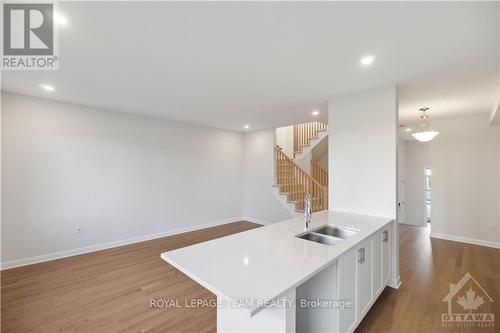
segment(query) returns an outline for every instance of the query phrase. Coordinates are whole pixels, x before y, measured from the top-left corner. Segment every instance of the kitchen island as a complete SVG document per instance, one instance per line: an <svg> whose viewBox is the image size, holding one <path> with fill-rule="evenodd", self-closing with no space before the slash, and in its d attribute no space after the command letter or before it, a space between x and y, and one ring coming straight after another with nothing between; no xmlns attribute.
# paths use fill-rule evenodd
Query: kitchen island
<svg viewBox="0 0 500 333"><path fill-rule="evenodd" d="M313 214L311 225L306 229L302 218L295 218L160 254L163 259L209 290L217 296L217 331L222 332L274 332L315 331L342 332L353 331L390 280L391 263L392 219L330 211L324 211ZM318 230L325 225L337 226L340 230L351 231L347 237L337 239L330 245L299 237Z"/></svg>

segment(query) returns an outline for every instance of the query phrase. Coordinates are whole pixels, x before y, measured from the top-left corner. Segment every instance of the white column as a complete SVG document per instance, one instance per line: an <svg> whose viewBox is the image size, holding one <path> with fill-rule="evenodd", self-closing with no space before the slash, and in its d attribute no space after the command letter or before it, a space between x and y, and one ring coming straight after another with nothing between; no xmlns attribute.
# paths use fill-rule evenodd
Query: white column
<svg viewBox="0 0 500 333"><path fill-rule="evenodd" d="M397 157L398 127L398 109L397 90L395 85L349 95L329 100L329 154L330 158L329 169L330 180L329 193L329 204L330 210L342 211L377 216L390 217L397 221ZM393 223L393 229L391 286L395 287L399 286L399 250L398 223Z"/></svg>

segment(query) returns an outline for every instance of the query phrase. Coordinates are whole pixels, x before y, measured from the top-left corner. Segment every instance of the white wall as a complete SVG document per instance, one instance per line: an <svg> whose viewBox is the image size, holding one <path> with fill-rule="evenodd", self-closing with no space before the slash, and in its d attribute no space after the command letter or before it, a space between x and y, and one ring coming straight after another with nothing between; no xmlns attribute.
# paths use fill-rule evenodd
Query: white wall
<svg viewBox="0 0 500 333"><path fill-rule="evenodd" d="M282 150L288 157L293 158L293 125L289 125L291 126L288 126L276 128L276 145L281 146Z"/></svg>
<svg viewBox="0 0 500 333"><path fill-rule="evenodd" d="M328 169L328 154L323 154L325 155L321 155L317 161L319 166L322 168L327 171Z"/></svg>
<svg viewBox="0 0 500 333"><path fill-rule="evenodd" d="M406 217L406 195L405 191L406 183L406 176L405 172L406 166L405 167L406 142L402 140L398 140L398 190L398 223L405 223Z"/></svg>
<svg viewBox="0 0 500 333"><path fill-rule="evenodd" d="M2 92L2 263L147 235L179 230L242 217L243 158L244 144L243 134L239 133L119 112L109 111L11 94ZM256 181L268 182L272 174L270 159L272 155L272 144L266 156L266 165L259 170ZM246 210L253 213L266 198L259 198L255 205ZM251 145L249 149L257 155L261 147ZM73 228L78 225L83 226L83 233L77 234ZM269 215L273 220L285 215L277 213ZM251 170L246 173L247 180L254 175ZM248 194L245 202L253 203ZM258 217L267 218L264 213Z"/></svg>
<svg viewBox="0 0 500 333"><path fill-rule="evenodd" d="M292 217L276 198L273 193L274 175L274 160L275 130L271 129L246 133L244 137L244 174L243 197L243 216L259 220L264 223L280 221Z"/></svg>
<svg viewBox="0 0 500 333"><path fill-rule="evenodd" d="M2 262L1 257L2 259L2 245L1 241L3 238L3 234L1 224L2 226L2 218L3 214L2 205L3 207L2 192L4 191L0 191L0 263ZM0 112L0 156L1 158L3 143L3 132L2 130L3 126L2 115ZM4 188L3 187L3 184L1 175L3 174L2 167L2 163L0 163L0 189ZM0 92L0 110L1 112L1 108L3 96ZM1 77L1 73L0 71L0 75Z"/></svg>
<svg viewBox="0 0 500 333"><path fill-rule="evenodd" d="M396 203L397 197L397 147L398 109L397 90L395 86L390 86L334 99L329 101L329 154L330 158L329 169L330 180L329 193L330 200L329 207L334 210L394 218L397 221ZM399 237L394 237L392 244L392 271L391 286L399 288ZM398 223L394 223L392 234L398 235Z"/></svg>
<svg viewBox="0 0 500 333"><path fill-rule="evenodd" d="M490 124L495 125L499 125L500 123L500 101L494 104L496 105L492 108L490 119Z"/></svg>
<svg viewBox="0 0 500 333"><path fill-rule="evenodd" d="M406 197L405 198L406 204L405 219L404 223L420 226L426 226L425 209L425 186L424 171L427 166L432 168L430 158L430 143L424 143L416 141L406 141L405 162L405 173L406 177L405 188Z"/></svg>
<svg viewBox="0 0 500 333"><path fill-rule="evenodd" d="M300 158L296 158L294 161L295 163L310 175L311 175L311 167L312 151L309 151L309 152L305 154Z"/></svg>
<svg viewBox="0 0 500 333"><path fill-rule="evenodd" d="M317 162L320 167L327 171L328 171L328 139L326 138L319 143L318 143L316 147L312 150L312 159L313 159Z"/></svg>
<svg viewBox="0 0 500 333"><path fill-rule="evenodd" d="M330 192L330 206L335 210L353 212L363 214L396 218L396 171L397 163L396 159L397 141L397 99L395 87L389 87L342 97L330 101L329 108L329 155L331 159L329 171L331 181Z"/></svg>
<svg viewBox="0 0 500 333"><path fill-rule="evenodd" d="M432 142L430 150L433 174L432 179L432 213L431 231L437 236L448 236L488 242L492 245L500 246L499 200L500 192L499 180L500 166L500 143L498 126L489 126L489 115L484 115L434 121L432 126L441 133Z"/></svg>

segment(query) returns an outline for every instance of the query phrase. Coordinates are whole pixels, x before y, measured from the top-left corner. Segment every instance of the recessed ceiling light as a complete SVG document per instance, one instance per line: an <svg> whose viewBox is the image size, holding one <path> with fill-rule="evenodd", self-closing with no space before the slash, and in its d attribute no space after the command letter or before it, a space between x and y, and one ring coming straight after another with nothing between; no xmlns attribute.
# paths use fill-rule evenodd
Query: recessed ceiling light
<svg viewBox="0 0 500 333"><path fill-rule="evenodd" d="M245 130L246 129L249 129L251 127L248 125L244 125Z"/></svg>
<svg viewBox="0 0 500 333"><path fill-rule="evenodd" d="M45 84L40 84L40 87L44 89L45 91L49 91L51 92L55 90L55 88L53 86Z"/></svg>
<svg viewBox="0 0 500 333"><path fill-rule="evenodd" d="M63 25L67 23L67 19L63 16L57 13L54 13L53 19L55 23L62 25Z"/></svg>
<svg viewBox="0 0 500 333"><path fill-rule="evenodd" d="M412 131L412 129L410 128L406 128L405 131L408 132Z"/></svg>
<svg viewBox="0 0 500 333"><path fill-rule="evenodd" d="M375 60L375 56L373 55L367 55L362 58L361 58L360 62L363 66L367 66L371 65L374 61Z"/></svg>
<svg viewBox="0 0 500 333"><path fill-rule="evenodd" d="M321 113L317 110L313 110L315 111L312 111L312 115L315 116L317 116Z"/></svg>

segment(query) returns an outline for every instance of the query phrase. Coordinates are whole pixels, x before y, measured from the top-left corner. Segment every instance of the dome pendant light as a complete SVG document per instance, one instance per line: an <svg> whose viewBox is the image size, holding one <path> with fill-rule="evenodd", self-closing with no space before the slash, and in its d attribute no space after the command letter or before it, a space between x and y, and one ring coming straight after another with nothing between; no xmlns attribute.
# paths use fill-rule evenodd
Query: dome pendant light
<svg viewBox="0 0 500 333"><path fill-rule="evenodd" d="M420 117L421 121L420 125L412 135L415 139L421 142L428 142L434 139L439 133L439 132L432 129L428 120L429 116L425 112L429 110L429 107L419 108L422 113Z"/></svg>

